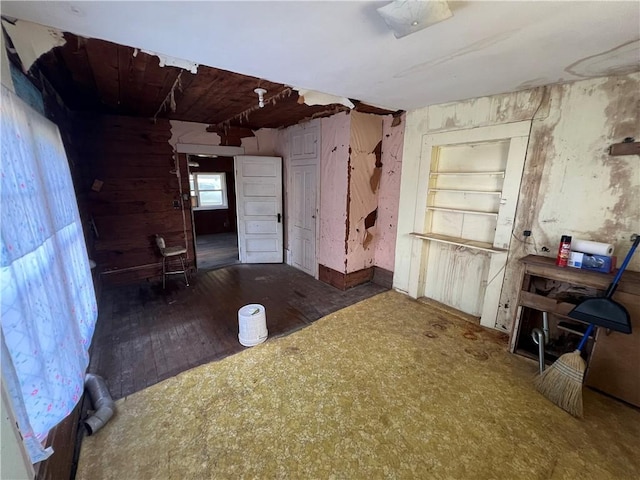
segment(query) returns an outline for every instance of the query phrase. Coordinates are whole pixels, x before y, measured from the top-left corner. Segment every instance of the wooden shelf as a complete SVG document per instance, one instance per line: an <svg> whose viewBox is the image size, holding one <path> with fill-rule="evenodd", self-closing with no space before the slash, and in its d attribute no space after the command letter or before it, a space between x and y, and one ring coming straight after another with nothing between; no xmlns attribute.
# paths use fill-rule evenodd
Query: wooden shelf
<svg viewBox="0 0 640 480"><path fill-rule="evenodd" d="M441 211L457 213L467 214L482 215L498 217L498 212L487 212L483 211L471 210L453 208L443 207L431 206L427 206L425 209L435 211Z"/></svg>
<svg viewBox="0 0 640 480"><path fill-rule="evenodd" d="M473 172L467 171L455 172L449 171L447 172L430 172L430 176L448 175L455 176L500 176L504 177L505 173L504 171L483 171Z"/></svg>
<svg viewBox="0 0 640 480"><path fill-rule="evenodd" d="M601 290L605 290L613 280L615 273L603 273L567 267L559 267L555 265L555 257L546 257L534 255L529 255L519 260L525 267L527 275L540 276L547 278L551 278L563 282L596 288ZM640 272L627 270L622 277L618 286L616 292L623 292L635 295L640 296Z"/></svg>
<svg viewBox="0 0 640 480"><path fill-rule="evenodd" d="M450 192L459 193L478 194L497 195L501 195L502 191L493 191L471 190L449 189L434 188L428 189L428 193L437 192Z"/></svg>
<svg viewBox="0 0 640 480"><path fill-rule="evenodd" d="M437 242L450 244L493 253L499 253L506 252L507 250L498 248L487 242L483 242L466 239L433 233L420 233L412 232L410 235L423 240L433 241Z"/></svg>

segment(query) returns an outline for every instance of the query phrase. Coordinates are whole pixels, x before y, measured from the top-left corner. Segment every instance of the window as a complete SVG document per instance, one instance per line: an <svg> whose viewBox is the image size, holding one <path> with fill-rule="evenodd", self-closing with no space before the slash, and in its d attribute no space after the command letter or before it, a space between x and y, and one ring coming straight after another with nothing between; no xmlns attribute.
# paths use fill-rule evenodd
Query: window
<svg viewBox="0 0 640 480"><path fill-rule="evenodd" d="M189 176L192 205L195 210L220 209L228 208L227 195L225 177L225 173L194 173Z"/></svg>

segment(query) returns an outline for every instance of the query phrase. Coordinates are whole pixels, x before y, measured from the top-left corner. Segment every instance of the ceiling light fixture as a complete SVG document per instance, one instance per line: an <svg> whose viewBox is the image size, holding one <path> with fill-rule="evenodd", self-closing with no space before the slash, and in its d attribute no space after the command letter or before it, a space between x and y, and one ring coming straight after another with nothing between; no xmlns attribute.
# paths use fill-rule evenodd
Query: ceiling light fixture
<svg viewBox="0 0 640 480"><path fill-rule="evenodd" d="M388 26L393 32L396 38L400 38L416 32L449 18L453 15L446 0L396 0L376 10L382 17Z"/></svg>
<svg viewBox="0 0 640 480"><path fill-rule="evenodd" d="M258 96L259 101L258 104L260 108L263 108L264 106L264 94L268 93L266 92L268 91L263 88L258 88L254 89L254 91Z"/></svg>

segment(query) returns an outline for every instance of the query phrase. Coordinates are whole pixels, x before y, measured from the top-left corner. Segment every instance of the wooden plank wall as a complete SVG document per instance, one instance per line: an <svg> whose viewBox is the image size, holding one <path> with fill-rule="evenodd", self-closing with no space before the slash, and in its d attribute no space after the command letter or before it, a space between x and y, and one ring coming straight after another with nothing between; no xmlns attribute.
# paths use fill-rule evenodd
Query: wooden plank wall
<svg viewBox="0 0 640 480"><path fill-rule="evenodd" d="M189 194L186 159L183 155L178 161L180 178L176 174L173 150L168 141L171 135L169 121L159 118L155 124L148 119L116 116L87 117L76 123L74 131L74 142L82 159L82 177L88 193L88 209L97 227L98 235L94 245L95 258L106 284L121 284L161 275L161 257L155 243L155 234L163 235L168 246L187 245L190 266L194 257L190 206L181 196L180 183L182 179L182 193ZM95 179L103 182L100 191L91 190Z"/></svg>

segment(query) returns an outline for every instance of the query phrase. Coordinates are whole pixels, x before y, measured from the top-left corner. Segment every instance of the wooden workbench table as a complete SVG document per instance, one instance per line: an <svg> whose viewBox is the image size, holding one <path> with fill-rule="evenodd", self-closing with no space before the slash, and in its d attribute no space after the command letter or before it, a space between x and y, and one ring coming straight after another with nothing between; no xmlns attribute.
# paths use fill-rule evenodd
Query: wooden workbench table
<svg viewBox="0 0 640 480"><path fill-rule="evenodd" d="M598 328L594 344L589 356L585 384L640 407L640 273L627 270L623 275L613 299L625 306L631 317L632 331L629 335ZM566 316L576 303L563 297L548 296L534 288L535 279L550 280L574 289L596 289L599 295L604 295L604 291L613 280L615 274L606 274L567 267L556 267L554 258L530 255L519 260L524 266L521 282L522 287L519 294L517 316L512 329L510 343L511 352L520 353L518 346L524 337L530 335L530 331L523 325L524 312L528 309L548 312L555 321L566 319L576 322Z"/></svg>

